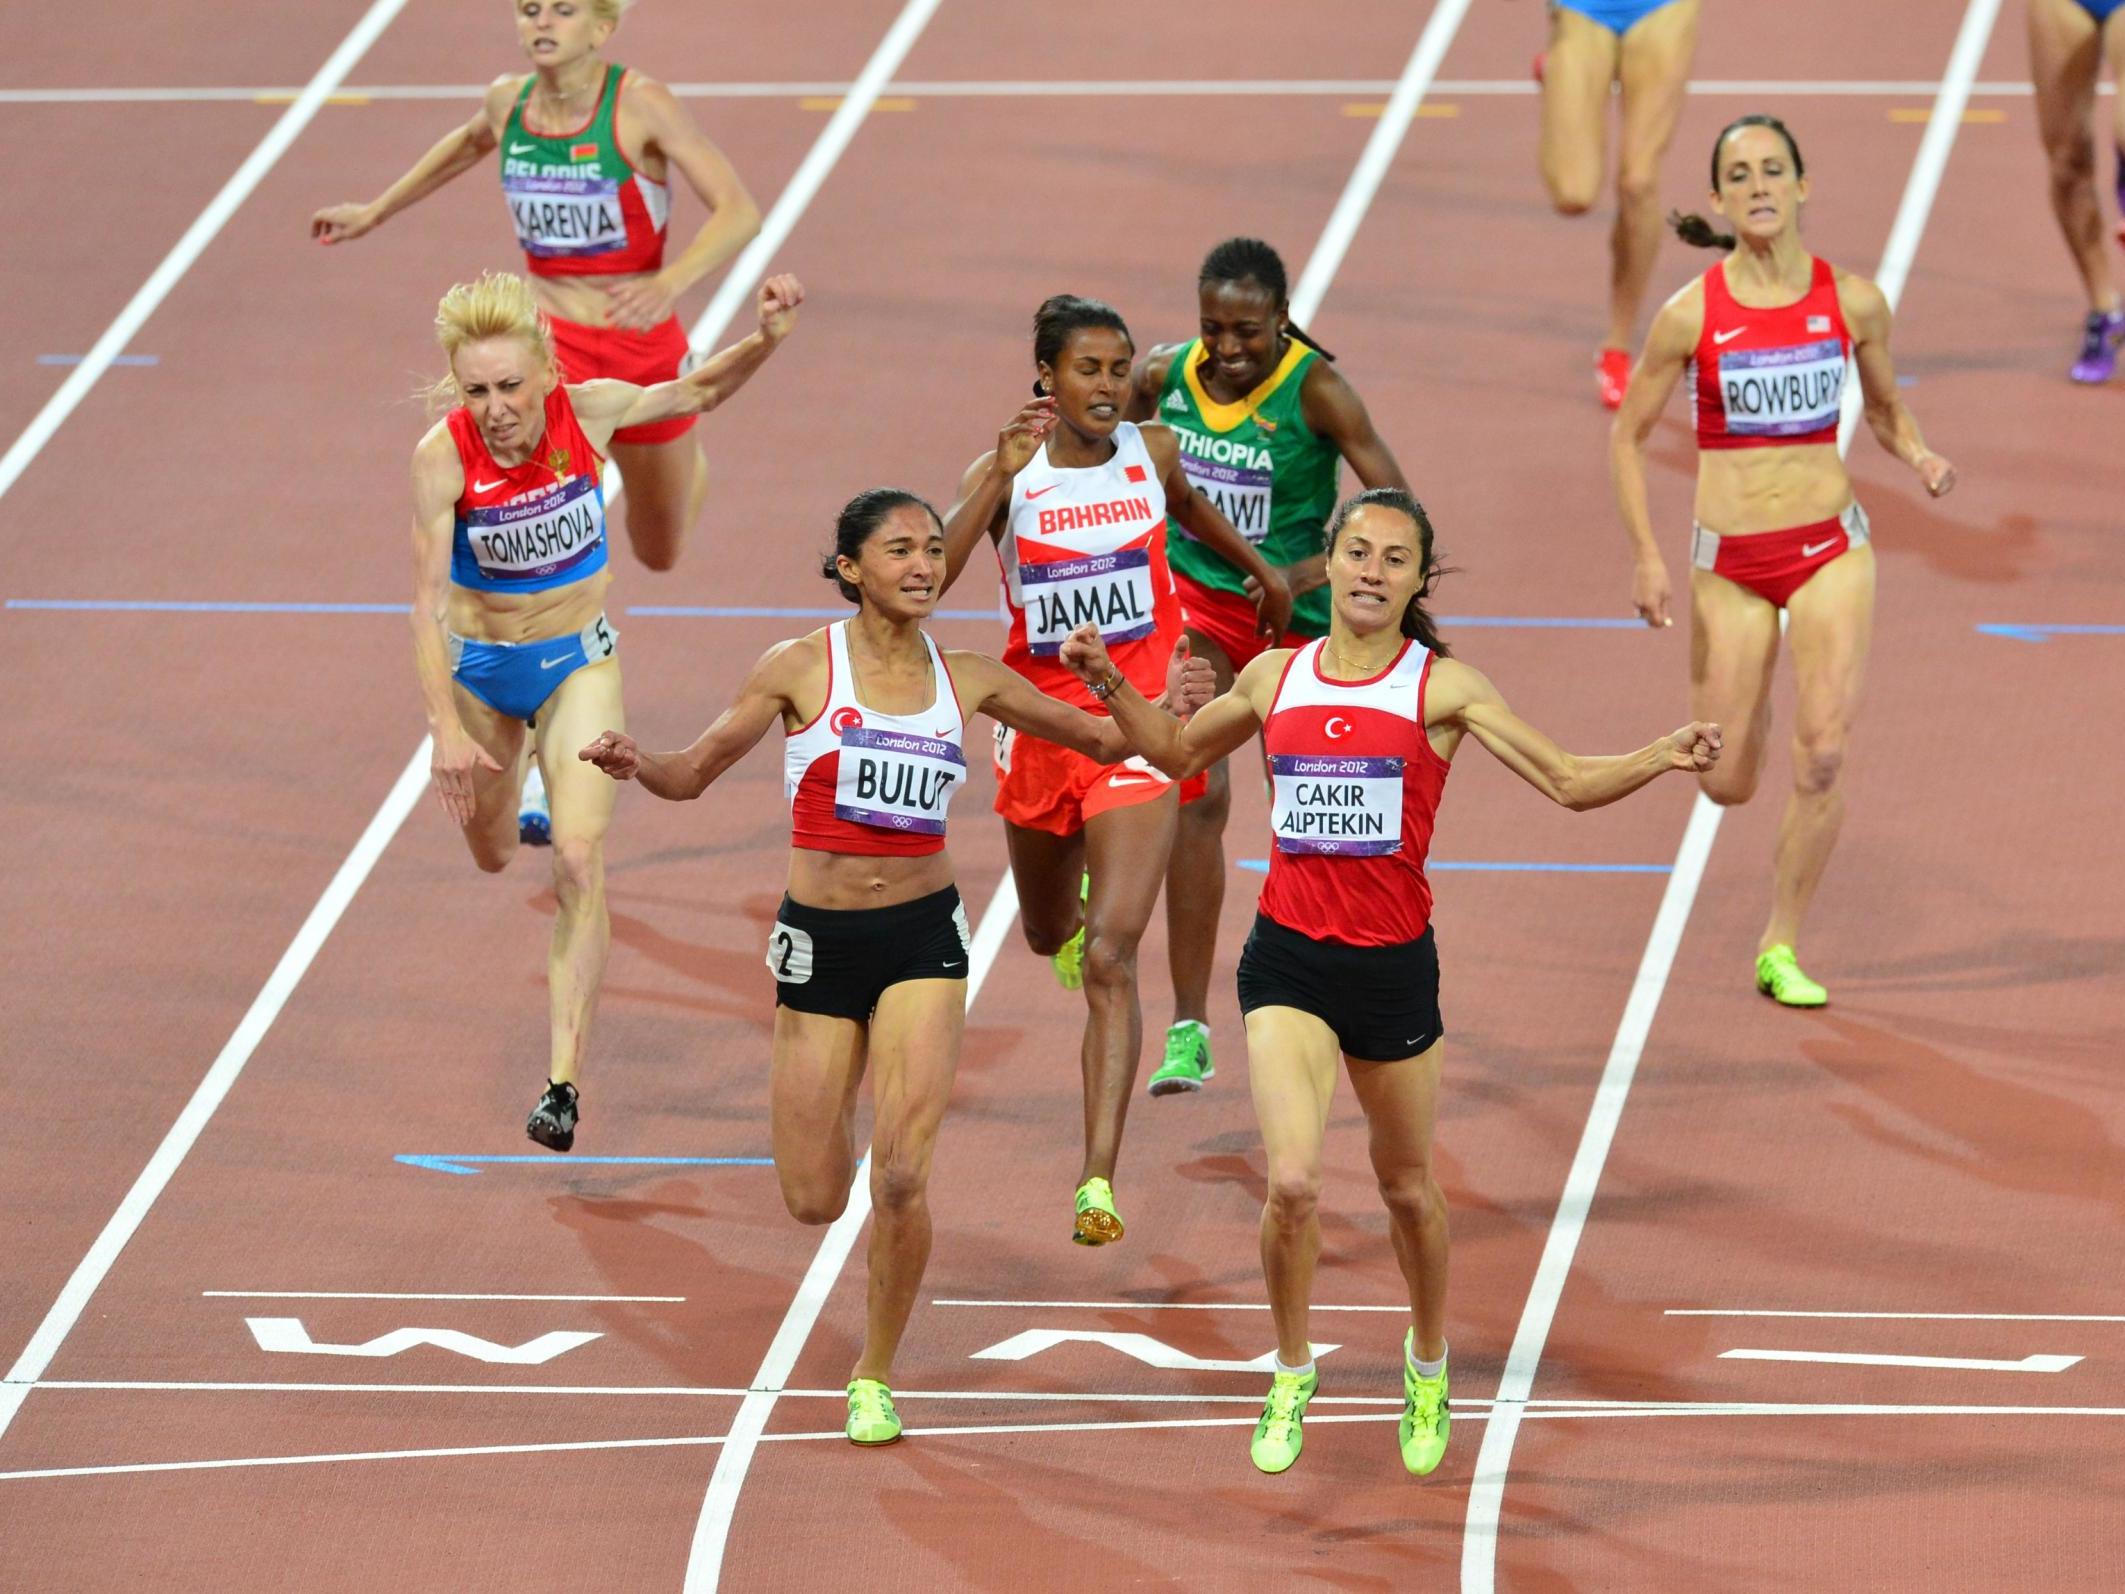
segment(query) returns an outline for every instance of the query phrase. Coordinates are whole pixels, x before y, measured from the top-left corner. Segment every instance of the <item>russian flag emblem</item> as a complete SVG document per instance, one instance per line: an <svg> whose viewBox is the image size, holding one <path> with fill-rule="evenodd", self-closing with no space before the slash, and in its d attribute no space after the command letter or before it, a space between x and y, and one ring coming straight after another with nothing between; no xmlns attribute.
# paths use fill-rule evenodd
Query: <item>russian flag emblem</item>
<svg viewBox="0 0 2125 1594"><path fill-rule="evenodd" d="M1125 478L1132 483L1142 483L1148 479L1146 470L1141 466L1133 464L1125 465Z"/></svg>

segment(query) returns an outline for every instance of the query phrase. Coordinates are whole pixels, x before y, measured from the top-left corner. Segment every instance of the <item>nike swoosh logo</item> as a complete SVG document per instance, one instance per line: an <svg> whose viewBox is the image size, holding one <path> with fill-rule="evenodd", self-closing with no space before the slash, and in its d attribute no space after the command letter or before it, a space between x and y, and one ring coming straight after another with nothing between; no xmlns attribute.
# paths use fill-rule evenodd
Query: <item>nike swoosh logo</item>
<svg viewBox="0 0 2125 1594"><path fill-rule="evenodd" d="M492 491L506 485L506 478L492 483L482 482L475 480L474 485L474 490L480 492Z"/></svg>
<svg viewBox="0 0 2125 1594"><path fill-rule="evenodd" d="M516 154L534 152L538 147L533 144L520 144L512 143L509 147L509 153Z"/></svg>
<svg viewBox="0 0 2125 1594"><path fill-rule="evenodd" d="M1745 326L1725 332L1714 332L1713 337L1714 345L1722 345L1745 332L1749 329Z"/></svg>
<svg viewBox="0 0 2125 1594"><path fill-rule="evenodd" d="M1144 784L1165 783L1158 777L1132 773L1130 774L1116 774L1110 777L1109 784L1116 787Z"/></svg>
<svg viewBox="0 0 2125 1594"><path fill-rule="evenodd" d="M1837 539L1832 538L1818 544L1803 545L1801 552L1802 558L1811 558L1823 551L1835 546Z"/></svg>
<svg viewBox="0 0 2125 1594"><path fill-rule="evenodd" d="M539 667L543 671L559 667L569 662L566 658L542 660Z"/></svg>
<svg viewBox="0 0 2125 1594"><path fill-rule="evenodd" d="M1054 483L1037 490L1027 489L1025 496L1028 501L1034 500L1043 495L1056 489L1061 483Z"/></svg>

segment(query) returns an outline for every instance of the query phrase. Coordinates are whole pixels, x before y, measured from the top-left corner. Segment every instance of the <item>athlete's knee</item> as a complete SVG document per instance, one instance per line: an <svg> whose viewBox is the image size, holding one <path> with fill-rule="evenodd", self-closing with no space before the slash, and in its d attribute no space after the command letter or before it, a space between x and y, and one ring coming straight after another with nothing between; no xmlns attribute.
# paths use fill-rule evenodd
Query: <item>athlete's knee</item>
<svg viewBox="0 0 2125 1594"><path fill-rule="evenodd" d="M1390 1217L1402 1225L1421 1228L1444 1215L1444 1198L1427 1165L1403 1170L1379 1180L1379 1190Z"/></svg>
<svg viewBox="0 0 2125 1594"><path fill-rule="evenodd" d="M2094 141L2086 129L2076 128L2071 133L2047 142L2046 148L2051 182L2056 190L2077 189L2092 183L2096 172L2096 157Z"/></svg>
<svg viewBox="0 0 2125 1594"><path fill-rule="evenodd" d="M1583 175L1579 173L1553 173L1545 173L1550 200L1556 214L1569 217L1583 215L1593 208L1597 194L1598 175Z"/></svg>
<svg viewBox="0 0 2125 1594"><path fill-rule="evenodd" d="M1059 951L1075 932L1075 925L1066 929L1028 917L1021 921L1023 937L1028 948L1037 956L1052 957Z"/></svg>
<svg viewBox="0 0 2125 1594"><path fill-rule="evenodd" d="M1316 1162L1272 1168L1267 1191L1266 1207L1269 1218L1279 1229L1290 1231L1305 1228L1317 1215L1322 1182L1321 1170Z"/></svg>
<svg viewBox="0 0 2125 1594"><path fill-rule="evenodd" d="M1659 196L1659 174L1656 166L1641 167L1633 161L1619 165L1616 181L1616 191L1619 207L1627 210L1657 204Z"/></svg>
<svg viewBox="0 0 2125 1594"><path fill-rule="evenodd" d="M800 1181L785 1179L782 1183L782 1193L786 1208L792 1218L807 1226L821 1226L835 1221L847 1209L849 1190L846 1180L838 1184L808 1180Z"/></svg>
<svg viewBox="0 0 2125 1594"><path fill-rule="evenodd" d="M1826 795L1836 786L1845 758L1846 747L1842 732L1833 730L1805 735L1795 741L1795 783L1798 790L1807 795Z"/></svg>
<svg viewBox="0 0 2125 1594"><path fill-rule="evenodd" d="M638 520L630 516L628 528L630 543L639 562L653 572L666 572L676 567L679 558L683 529L674 517L659 513Z"/></svg>
<svg viewBox="0 0 2125 1594"><path fill-rule="evenodd" d="M927 1180L927 1159L910 1148L881 1154L874 1150L871 1174L871 1188L874 1207L881 1212L901 1213L921 1204L925 1196Z"/></svg>
<svg viewBox="0 0 2125 1594"><path fill-rule="evenodd" d="M1213 772L1204 794L1193 802L1184 803L1180 809L1180 822L1183 827L1197 831L1207 830L1222 833L1230 813L1230 781Z"/></svg>
<svg viewBox="0 0 2125 1594"><path fill-rule="evenodd" d="M1709 801L1721 807L1739 806L1750 801L1757 790L1758 774L1755 768L1738 766L1730 769L1723 763L1699 776L1700 790Z"/></svg>
<svg viewBox="0 0 2125 1594"><path fill-rule="evenodd" d="M1083 975L1087 988L1119 989L1133 986L1136 980L1138 950L1140 937L1134 933L1125 935L1106 930L1087 934L1084 954Z"/></svg>
<svg viewBox="0 0 2125 1594"><path fill-rule="evenodd" d="M556 892L563 905L570 905L588 898L596 892L602 877L602 843L597 840L555 837L552 848L552 862Z"/></svg>

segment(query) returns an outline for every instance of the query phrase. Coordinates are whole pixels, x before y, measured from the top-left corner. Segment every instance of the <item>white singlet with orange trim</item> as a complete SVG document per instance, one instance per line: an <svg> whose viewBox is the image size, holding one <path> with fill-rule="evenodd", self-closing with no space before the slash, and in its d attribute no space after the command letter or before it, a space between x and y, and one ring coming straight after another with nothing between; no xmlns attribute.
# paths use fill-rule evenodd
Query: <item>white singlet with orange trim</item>
<svg viewBox="0 0 2125 1594"><path fill-rule="evenodd" d="M847 646L847 620L828 627L829 671L827 697L819 713L785 742L785 795L791 806L794 847L859 855L925 855L943 849L949 801L965 779L964 727L954 684L940 649L924 634L936 691L930 707L915 714L893 715L859 704Z"/></svg>

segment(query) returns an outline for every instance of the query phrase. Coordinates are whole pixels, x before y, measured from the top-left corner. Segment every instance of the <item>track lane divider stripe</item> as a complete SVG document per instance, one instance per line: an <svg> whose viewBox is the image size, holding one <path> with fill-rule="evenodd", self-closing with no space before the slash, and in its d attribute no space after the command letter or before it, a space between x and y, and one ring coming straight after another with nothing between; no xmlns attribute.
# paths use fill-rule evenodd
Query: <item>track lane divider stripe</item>
<svg viewBox="0 0 2125 1594"><path fill-rule="evenodd" d="M1724 811L1698 793L1682 841L1540 1258L1497 1390L1495 1420L1487 1424L1471 1481L1462 1550L1462 1594L1493 1594L1504 1489L1516 1434L1592 1201ZM1875 280L1893 309L1899 302L1958 133L1972 86L1997 20L2002 0L1970 0L1888 238ZM1861 399L1855 380L1845 394L1837 445L1841 457L1848 452L1860 419Z"/></svg>
<svg viewBox="0 0 2125 1594"><path fill-rule="evenodd" d="M400 11L407 0L376 0L194 222L0 459L0 499L10 489L201 255Z"/></svg>
<svg viewBox="0 0 2125 1594"><path fill-rule="evenodd" d="M388 843L428 786L431 741L424 738L370 823L328 885L250 1007L147 1164L67 1282L0 1386L0 1437L4 1433L116 1261L199 1138Z"/></svg>

